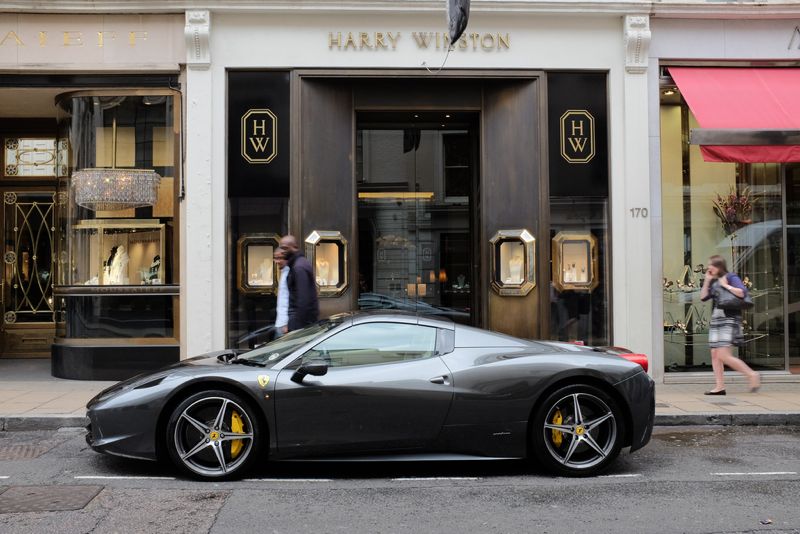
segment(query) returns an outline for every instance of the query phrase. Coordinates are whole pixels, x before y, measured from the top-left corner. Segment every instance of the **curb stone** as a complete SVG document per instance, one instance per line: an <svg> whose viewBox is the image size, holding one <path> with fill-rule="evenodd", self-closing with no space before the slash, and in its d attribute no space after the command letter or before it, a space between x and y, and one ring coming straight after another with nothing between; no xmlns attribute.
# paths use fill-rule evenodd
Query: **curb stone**
<svg viewBox="0 0 800 534"><path fill-rule="evenodd" d="M751 426L769 426L800 425L800 413L753 413L725 414L702 413L698 414L656 414L654 426L712 425L726 426L730 425Z"/></svg>
<svg viewBox="0 0 800 534"><path fill-rule="evenodd" d="M703 414L656 414L654 426L686 426L711 425L730 426L734 425L747 426L784 426L795 425L800 426L800 413L760 413L720 414L707 413ZM0 416L0 431L21 431L54 430L65 427L85 427L88 423L88 418L84 416Z"/></svg>
<svg viewBox="0 0 800 534"><path fill-rule="evenodd" d="M88 418L84 416L0 416L0 429L3 431L26 431L49 430L57 430L63 427L85 427L88 423Z"/></svg>

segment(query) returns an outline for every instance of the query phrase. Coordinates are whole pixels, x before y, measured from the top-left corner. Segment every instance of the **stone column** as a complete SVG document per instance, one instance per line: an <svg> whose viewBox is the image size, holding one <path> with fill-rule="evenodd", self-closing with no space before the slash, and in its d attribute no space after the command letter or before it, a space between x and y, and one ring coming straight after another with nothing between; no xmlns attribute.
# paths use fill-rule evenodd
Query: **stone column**
<svg viewBox="0 0 800 534"><path fill-rule="evenodd" d="M216 348L223 348L224 326L225 307L224 296L225 264L217 266L213 262L215 246L224 246L224 222L213 217L214 201L223 202L225 197L215 198L212 176L213 90L213 76L210 53L210 12L206 10L191 10L186 12L185 34L187 54L184 96L184 171L185 197L181 205L181 258L180 262L181 292L181 358L189 357ZM216 242L216 228L222 226L223 238L221 243ZM223 336L216 331L222 330Z"/></svg>
<svg viewBox="0 0 800 534"><path fill-rule="evenodd" d="M654 294L662 289L654 280L655 261L661 255L652 249L651 220L652 212L649 156L648 89L648 59L650 39L649 15L631 14L623 18L625 56L623 122L623 130L612 142L623 143L624 161L624 177L612 181L613 230L614 342L649 356L651 370L658 367L654 362L653 310Z"/></svg>

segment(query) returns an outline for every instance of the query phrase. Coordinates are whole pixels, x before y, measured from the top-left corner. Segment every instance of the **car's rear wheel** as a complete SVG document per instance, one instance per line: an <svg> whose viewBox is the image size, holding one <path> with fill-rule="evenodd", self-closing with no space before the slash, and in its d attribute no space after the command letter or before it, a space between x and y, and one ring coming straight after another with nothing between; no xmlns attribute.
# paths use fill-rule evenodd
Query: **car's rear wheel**
<svg viewBox="0 0 800 534"><path fill-rule="evenodd" d="M251 406L237 395L225 391L213 390L193 394L178 404L171 414L167 427L166 444L171 460L183 472L195 478L210 480L219 480L239 477L247 471L257 460L262 441L262 431L257 417Z"/></svg>
<svg viewBox="0 0 800 534"><path fill-rule="evenodd" d="M571 385L562 388L549 395L536 411L531 428L531 444L537 460L547 469L555 473L570 476L588 476L600 473L612 463L620 451L624 433L624 420L620 409L612 397L600 389L589 385Z"/></svg>

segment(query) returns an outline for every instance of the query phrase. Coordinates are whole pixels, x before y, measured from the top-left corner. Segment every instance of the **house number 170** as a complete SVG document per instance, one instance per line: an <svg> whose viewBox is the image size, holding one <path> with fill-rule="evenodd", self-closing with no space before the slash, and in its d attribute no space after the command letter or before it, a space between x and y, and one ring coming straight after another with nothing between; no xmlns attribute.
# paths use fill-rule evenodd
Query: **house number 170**
<svg viewBox="0 0 800 534"><path fill-rule="evenodd" d="M638 208L630 208L631 217L634 218L647 218L649 213L648 209L643 207L641 208L636 207Z"/></svg>

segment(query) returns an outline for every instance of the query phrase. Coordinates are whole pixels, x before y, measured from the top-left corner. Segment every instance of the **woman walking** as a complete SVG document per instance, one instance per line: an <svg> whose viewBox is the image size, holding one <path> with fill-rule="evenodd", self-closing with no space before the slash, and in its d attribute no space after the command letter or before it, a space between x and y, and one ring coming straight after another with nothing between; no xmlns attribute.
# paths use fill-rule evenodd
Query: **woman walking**
<svg viewBox="0 0 800 534"><path fill-rule="evenodd" d="M725 365L749 377L750 391L754 393L760 388L760 375L754 371L743 361L733 355L732 350L735 341L742 336L742 317L741 310L723 310L716 305L716 292L727 290L737 297L744 298L746 291L744 284L736 274L728 272L725 259L717 254L710 258L704 282L701 291L701 300L714 299L709 331L709 344L711 348L711 361L716 383L714 388L704 393L708 395L725 395L724 371Z"/></svg>

